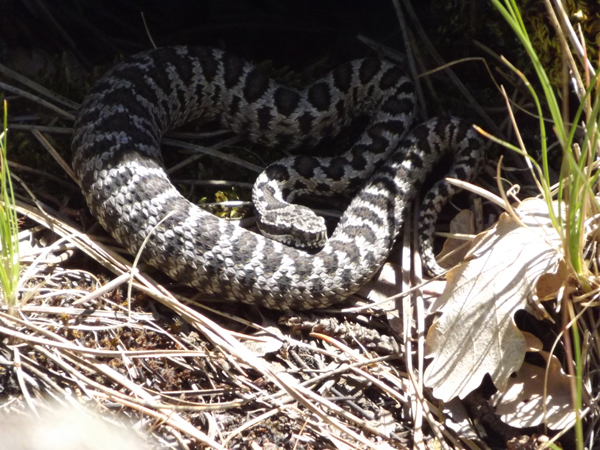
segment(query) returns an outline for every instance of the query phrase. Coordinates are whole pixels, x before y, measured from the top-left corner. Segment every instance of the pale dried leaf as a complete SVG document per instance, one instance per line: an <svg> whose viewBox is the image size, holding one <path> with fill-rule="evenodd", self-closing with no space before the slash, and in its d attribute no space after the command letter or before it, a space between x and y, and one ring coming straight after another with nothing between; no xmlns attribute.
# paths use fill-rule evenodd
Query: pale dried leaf
<svg viewBox="0 0 600 450"><path fill-rule="evenodd" d="M501 420L511 426L519 428L532 427L545 423L550 429L557 430L562 429L572 424L575 419L575 413L572 408L570 385L570 376L564 373L558 359L552 354L547 379L547 391L544 399L544 392L545 368L532 365L525 362L513 378L509 380L506 392L495 395L496 414L501 415ZM539 352L547 362L550 355L546 352ZM544 418L544 404L545 402L546 414Z"/></svg>
<svg viewBox="0 0 600 450"><path fill-rule="evenodd" d="M391 297L397 294L401 290L402 274L402 269L398 264L387 262L370 282L361 288L357 293L362 296L367 298L377 304L378 309L386 311L394 311L397 309L395 300L387 300Z"/></svg>
<svg viewBox="0 0 600 450"><path fill-rule="evenodd" d="M242 344L251 352L256 356L264 356L269 353L274 353L280 350L283 345L283 340L276 337L282 335L281 330L277 327L270 326L265 328L265 331L261 331L254 334L248 340L242 341Z"/></svg>
<svg viewBox="0 0 600 450"><path fill-rule="evenodd" d="M526 308L528 300L535 294L535 284L542 273L554 270L562 257L558 251L560 240L549 222L545 203L538 200L532 200L523 203L518 209L527 228L522 226L508 214L503 214L497 224L488 232L477 237L477 242L467 257L472 259L448 272L448 284L443 294L432 306L431 311L442 313L429 330L426 342L427 356L434 359L424 373L425 385L433 389L433 395L445 402L457 396L463 398L480 385L485 374L489 374L498 390L503 391L510 375L521 367L527 346L525 338L514 323L513 316L517 310Z"/></svg>
<svg viewBox="0 0 600 450"><path fill-rule="evenodd" d="M475 440L479 438L477 431L474 427L472 419L463 402L456 398L448 402L443 404L443 409L442 409L444 420L444 425L455 432L460 438L464 439Z"/></svg>
<svg viewBox="0 0 600 450"><path fill-rule="evenodd" d="M536 295L540 301L548 300L556 298L558 292L568 277L566 262L562 261L557 266L555 271L549 272L541 275L536 285Z"/></svg>
<svg viewBox="0 0 600 450"><path fill-rule="evenodd" d="M522 333L525 339L526 345L526 351L529 352L538 352L542 350L543 348L543 344L541 340L532 334L528 332L522 331Z"/></svg>
<svg viewBox="0 0 600 450"><path fill-rule="evenodd" d="M447 238L444 243L442 251L435 257L439 260L440 267L451 268L462 262L469 249L469 245L465 245L468 241L459 239ZM450 221L450 233L463 234L475 234L474 215L470 210L462 210ZM462 246L460 250L457 249Z"/></svg>

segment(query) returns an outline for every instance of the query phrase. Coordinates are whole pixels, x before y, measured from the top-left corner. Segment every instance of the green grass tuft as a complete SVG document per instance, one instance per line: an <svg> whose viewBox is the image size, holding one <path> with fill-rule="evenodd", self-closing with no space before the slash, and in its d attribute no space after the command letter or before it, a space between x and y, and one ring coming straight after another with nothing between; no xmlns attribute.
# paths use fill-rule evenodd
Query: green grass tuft
<svg viewBox="0 0 600 450"><path fill-rule="evenodd" d="M565 281L562 299L563 327L566 332L563 343L567 352L567 365L574 381L572 389L572 407L576 413L575 436L578 450L585 448L582 413L584 390L583 386L582 331L577 319L579 306L572 301L573 292L584 294L597 289L600 284L599 274L593 272L586 258L586 247L596 228L595 217L600 211L600 206L596 195L599 172L597 166L599 142L598 120L600 113L600 94L598 75L594 75L593 66L587 59L586 50L580 51L573 45L575 32L567 26L568 17L563 22L558 19L564 14L559 5L552 6L549 0L544 0L549 18L555 27L558 41L563 54L563 82L562 97L556 93L530 39L515 0L490 0L506 20L522 43L531 61L544 95L540 97L527 78L507 61L507 65L518 75L528 88L535 103L539 120L542 150L541 166L532 158L522 144L520 148L504 142L499 143L527 157L541 194L547 203L553 224L563 241L562 249L569 274ZM562 149L562 165L558 184L551 187L546 138L547 134L546 126L547 118L552 125L552 130ZM580 105L571 124L567 119L568 105L565 100L573 79L580 98ZM575 142L575 130L583 131L583 138ZM553 207L553 202L558 202L558 208ZM573 55L578 55L579 61L575 61ZM581 31L578 37L583 42ZM583 67L583 77L579 67Z"/></svg>
<svg viewBox="0 0 600 450"><path fill-rule="evenodd" d="M7 157L7 104L5 100L4 105L3 130L0 136L0 245L1 249L0 280L0 300L8 306L9 314L16 314L20 268L20 263L18 243L18 226L14 195L12 186Z"/></svg>

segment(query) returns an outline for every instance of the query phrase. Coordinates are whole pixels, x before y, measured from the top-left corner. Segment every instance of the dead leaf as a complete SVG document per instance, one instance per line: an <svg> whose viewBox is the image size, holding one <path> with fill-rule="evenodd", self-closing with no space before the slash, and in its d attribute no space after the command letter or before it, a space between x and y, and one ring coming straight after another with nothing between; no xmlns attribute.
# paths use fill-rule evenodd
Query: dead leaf
<svg viewBox="0 0 600 450"><path fill-rule="evenodd" d="M264 331L260 331L248 337L242 343L250 352L256 356L262 357L269 353L278 352L283 345L283 339L276 336L282 336L281 330L277 327L273 326L264 327Z"/></svg>
<svg viewBox="0 0 600 450"><path fill-rule="evenodd" d="M389 298L397 294L400 289L402 277L402 269L400 265L387 262L376 275L373 279L359 290L357 294L367 298L372 302L377 304L377 309L387 311L396 311L397 309L395 300L389 300Z"/></svg>
<svg viewBox="0 0 600 450"><path fill-rule="evenodd" d="M442 411L444 419L444 425L455 432L461 439L478 440L479 436L472 419L463 402L455 398L446 403L443 404Z"/></svg>
<svg viewBox="0 0 600 450"><path fill-rule="evenodd" d="M549 368L547 390L545 399L544 392L545 368L532 365L525 362L515 376L508 381L507 390L503 393L496 394L493 400L496 406L496 414L501 415L501 420L511 426L518 428L533 427L545 422L550 429L559 430L571 425L575 419L575 413L572 407L570 385L570 376L563 372L561 365L556 356L552 355ZM547 362L550 355L546 352L539 352ZM546 411L544 416L544 402Z"/></svg>
<svg viewBox="0 0 600 450"><path fill-rule="evenodd" d="M526 435L517 436L506 442L507 450L538 450L548 448L549 446L547 445L550 440L548 436L543 435L539 435L534 433L534 434L530 436ZM558 445L556 448L560 448ZM551 448L555 446L550 447Z"/></svg>
<svg viewBox="0 0 600 450"><path fill-rule="evenodd" d="M462 262L469 249L469 245L464 245L469 242L467 241L459 239L447 238L444 243L442 251L436 256L436 259L442 267L447 268L453 267ZM474 215L470 210L462 210L450 221L450 233L463 234L475 234ZM459 250L458 250L461 246L463 247Z"/></svg>
<svg viewBox="0 0 600 450"><path fill-rule="evenodd" d="M567 267L565 262L561 261L554 272L549 272L541 275L536 285L536 294L540 301L548 300L556 298L558 291L564 284L564 282L567 278Z"/></svg>
<svg viewBox="0 0 600 450"><path fill-rule="evenodd" d="M517 210L527 228L505 213L491 230L478 236L475 244L468 256L471 260L460 265L448 273L446 290L431 307L431 312L442 312L428 331L426 342L427 356L434 359L424 373L425 386L433 388L433 395L445 402L457 396L461 399L480 385L485 374L489 374L499 391L504 391L510 375L521 367L527 346L525 338L514 323L513 316L517 310L526 308L528 301L535 293L535 285L541 274L554 270L562 258L558 250L561 241L550 223L545 203L540 200L535 199L524 202Z"/></svg>
<svg viewBox="0 0 600 450"><path fill-rule="evenodd" d="M531 333L522 331L521 333L522 333L525 339L526 345L526 351L529 352L538 352L542 350L543 348L543 344L541 340L532 334Z"/></svg>

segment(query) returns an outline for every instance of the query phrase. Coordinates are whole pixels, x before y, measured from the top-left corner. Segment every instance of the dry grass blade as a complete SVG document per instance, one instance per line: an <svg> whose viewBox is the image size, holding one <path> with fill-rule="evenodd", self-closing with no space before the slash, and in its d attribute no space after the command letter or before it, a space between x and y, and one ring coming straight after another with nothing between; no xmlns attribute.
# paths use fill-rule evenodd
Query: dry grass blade
<svg viewBox="0 0 600 450"><path fill-rule="evenodd" d="M179 141L173 139L163 138L162 143L167 145L171 145L175 147L196 151L201 153L220 158L221 159L238 165L247 169L259 173L265 169L249 162L231 155L226 154L215 149ZM235 139L228 141L230 143L238 141L236 137Z"/></svg>
<svg viewBox="0 0 600 450"><path fill-rule="evenodd" d="M467 88L451 68L446 67L445 72L474 109L479 117L483 119L488 127L499 137L503 134L496 124L474 98ZM425 47L431 56L436 60L437 64L441 66L445 63L427 36L419 21L417 16L410 2L406 0L403 0L403 4L409 15L411 22L417 29L421 42ZM397 0L393 1L396 11L401 10Z"/></svg>
<svg viewBox="0 0 600 450"><path fill-rule="evenodd" d="M10 92L28 99L38 104L43 107L48 109L58 114L67 119L74 120L75 118L74 114L69 113L49 102L21 89L2 82L0 82L0 89Z"/></svg>
<svg viewBox="0 0 600 450"><path fill-rule="evenodd" d="M70 165L64 161L64 160L42 134L41 132L36 129L31 130L32 133L44 147L53 157L70 177L72 179L77 182L77 179Z"/></svg>
<svg viewBox="0 0 600 450"><path fill-rule="evenodd" d="M27 87L69 108L75 110L79 109L79 104L68 99L52 91L22 75L5 66L0 63L0 73L1 73L13 79Z"/></svg>

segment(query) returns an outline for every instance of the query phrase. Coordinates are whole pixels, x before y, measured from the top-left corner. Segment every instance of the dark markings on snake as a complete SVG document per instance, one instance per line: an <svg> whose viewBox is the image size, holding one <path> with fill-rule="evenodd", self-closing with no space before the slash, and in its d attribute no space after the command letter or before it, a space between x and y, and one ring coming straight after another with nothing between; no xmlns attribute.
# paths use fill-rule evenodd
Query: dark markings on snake
<svg viewBox="0 0 600 450"><path fill-rule="evenodd" d="M337 112L340 117L345 117L346 115L346 108L344 99L341 99L337 101L335 105L335 108Z"/></svg>
<svg viewBox="0 0 600 450"><path fill-rule="evenodd" d="M336 69L333 73L333 78L335 87L342 92L346 92L350 90L351 86L353 69L351 63L349 62L343 64Z"/></svg>
<svg viewBox="0 0 600 450"><path fill-rule="evenodd" d="M247 75L246 82L244 88L244 98L248 103L252 103L256 101L263 96L266 92L269 85L269 78L267 77L261 72L255 68Z"/></svg>
<svg viewBox="0 0 600 450"><path fill-rule="evenodd" d="M224 75L223 76L224 84L225 88L230 89L236 86L240 82L240 78L246 65L245 61L239 58L229 54L225 54L223 58Z"/></svg>
<svg viewBox="0 0 600 450"><path fill-rule="evenodd" d="M284 88L280 88L275 91L274 98L275 105L277 109L277 112L285 116L292 114L297 108L300 100L300 95L296 92L290 89Z"/></svg>
<svg viewBox="0 0 600 450"><path fill-rule="evenodd" d="M173 65L173 70L177 73L177 77L183 80L192 79L194 75L193 61L189 59L181 58Z"/></svg>
<svg viewBox="0 0 600 450"><path fill-rule="evenodd" d="M413 106L411 102L406 99L402 98L388 98L382 105L382 109L387 112L393 115L401 114L406 113L411 110Z"/></svg>
<svg viewBox="0 0 600 450"><path fill-rule="evenodd" d="M274 163L267 168L266 171L267 176L271 179L282 182L288 180L290 177L289 168L282 164Z"/></svg>
<svg viewBox="0 0 600 450"><path fill-rule="evenodd" d="M271 124L274 114L273 110L269 106L265 105L257 109L256 113L257 113L258 124L260 130L268 130Z"/></svg>
<svg viewBox="0 0 600 450"><path fill-rule="evenodd" d="M328 124L322 128L324 137L330 137L338 133L335 132L337 131L336 126L332 124Z"/></svg>
<svg viewBox="0 0 600 450"><path fill-rule="evenodd" d="M211 83L217 75L218 68L219 66L218 59L213 57L207 52L201 52L197 60L202 68L202 76L207 83Z"/></svg>
<svg viewBox="0 0 600 450"><path fill-rule="evenodd" d="M363 85L367 85L372 79L381 69L381 60L374 58L370 58L363 61L360 65L358 76L359 76L359 80Z"/></svg>
<svg viewBox="0 0 600 450"><path fill-rule="evenodd" d="M384 153L384 152L387 147L387 141L384 136L381 135L381 129L379 133L374 132L376 131L375 129L373 132L369 132L369 136L371 140L371 145L368 147L373 149L373 153L378 154Z"/></svg>
<svg viewBox="0 0 600 450"><path fill-rule="evenodd" d="M282 134L278 142L278 146L280 146L280 148L293 148L295 143L296 143L296 138L294 135L290 134Z"/></svg>
<svg viewBox="0 0 600 450"><path fill-rule="evenodd" d="M315 118L312 113L307 111L299 115L298 118L299 129L302 134L309 134L313 127L313 123Z"/></svg>
<svg viewBox="0 0 600 450"><path fill-rule="evenodd" d="M344 159L337 157L339 158L333 158L330 164L327 169L327 173L329 178L334 181L340 181L344 176L345 172L345 168L348 163Z"/></svg>
<svg viewBox="0 0 600 450"><path fill-rule="evenodd" d="M321 182L317 183L316 184L316 189L317 191L322 193L325 194L329 193L331 190L331 186L328 184Z"/></svg>
<svg viewBox="0 0 600 450"><path fill-rule="evenodd" d="M303 157L299 157L297 162L296 169L297 173L301 176L307 178L312 178L315 174L315 169L321 166L320 162L314 157L305 156Z"/></svg>
<svg viewBox="0 0 600 450"><path fill-rule="evenodd" d="M369 98L371 98L374 94L376 88L374 84L371 84L367 89L366 97Z"/></svg>
<svg viewBox="0 0 600 450"><path fill-rule="evenodd" d="M322 111L326 111L330 108L331 104L331 96L330 87L327 83L323 82L319 82L314 84L309 88L308 93L308 100L317 110Z"/></svg>
<svg viewBox="0 0 600 450"><path fill-rule="evenodd" d="M401 70L397 67L390 67L382 76L379 85L380 89L385 90L392 88L399 82L404 75Z"/></svg>
<svg viewBox="0 0 600 450"><path fill-rule="evenodd" d="M300 180L296 180L293 184L292 186L292 190L295 191L303 191L307 189L308 187L306 183L304 181Z"/></svg>
<svg viewBox="0 0 600 450"><path fill-rule="evenodd" d="M235 96L230 104L230 111L232 115L236 115L240 110L240 105L242 101L242 98L238 96ZM243 126L248 124L246 122Z"/></svg>

